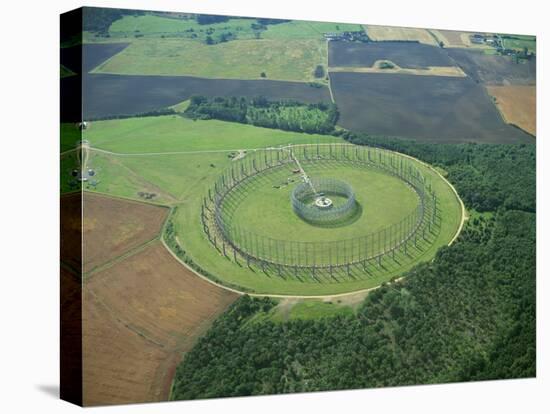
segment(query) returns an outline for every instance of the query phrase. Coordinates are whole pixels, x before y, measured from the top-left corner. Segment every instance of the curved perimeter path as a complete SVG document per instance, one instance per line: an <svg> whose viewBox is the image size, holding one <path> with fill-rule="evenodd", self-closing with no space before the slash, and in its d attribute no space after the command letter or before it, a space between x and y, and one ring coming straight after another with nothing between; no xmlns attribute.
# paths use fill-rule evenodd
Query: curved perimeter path
<svg viewBox="0 0 550 414"><path fill-rule="evenodd" d="M289 299L319 299L328 300L334 298L338 298L366 293L379 288L379 286L347 292L337 294L317 295L296 295L274 294L250 293L241 291L237 289L229 287L214 281L196 271L178 257L169 247L161 236L162 244L178 262L199 277L214 285L240 295L246 294L253 297L267 297ZM431 165L406 154L398 153L399 155L404 156L417 162L434 172L450 187L459 203L461 211L461 216L459 225L456 232L447 245L449 246L453 244L460 234L467 219L466 210L463 202L455 188L444 176ZM394 280L399 281L405 278L401 277ZM295 146L307 145L308 144L299 144ZM321 145L331 145L329 144L318 144Z"/></svg>

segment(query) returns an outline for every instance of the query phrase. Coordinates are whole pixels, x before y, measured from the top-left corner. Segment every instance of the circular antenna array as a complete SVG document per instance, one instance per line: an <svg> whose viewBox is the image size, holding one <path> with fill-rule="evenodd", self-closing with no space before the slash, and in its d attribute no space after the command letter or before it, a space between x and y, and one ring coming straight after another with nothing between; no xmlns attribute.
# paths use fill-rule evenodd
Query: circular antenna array
<svg viewBox="0 0 550 414"><path fill-rule="evenodd" d="M416 162L403 155L381 149L343 144L307 144L253 151L235 162L223 172L203 200L201 211L201 220L206 237L220 253L238 263L242 259L247 266L259 266L265 273L268 269L275 269L279 275L289 272L295 276L305 271L314 276L324 272L331 276L336 269L344 269L349 275L353 266L358 266L365 271L371 266L380 266L385 259L395 260L400 254L406 257L424 250L439 232L438 203L437 197L430 184L418 168ZM331 178L312 178L305 172L317 165L317 169L337 165L357 171L375 171L401 181L416 194L416 205L399 219L375 230L348 237L320 239L315 241L286 238L283 232L276 238L258 231L253 224L234 222L235 209L256 191L255 185L260 185L262 178L287 171L288 175L300 173L302 179L290 193L290 209L304 221L321 227L334 228L348 222L361 208L352 187L346 182ZM295 181L286 177L285 186ZM281 186L272 185L277 191Z"/></svg>

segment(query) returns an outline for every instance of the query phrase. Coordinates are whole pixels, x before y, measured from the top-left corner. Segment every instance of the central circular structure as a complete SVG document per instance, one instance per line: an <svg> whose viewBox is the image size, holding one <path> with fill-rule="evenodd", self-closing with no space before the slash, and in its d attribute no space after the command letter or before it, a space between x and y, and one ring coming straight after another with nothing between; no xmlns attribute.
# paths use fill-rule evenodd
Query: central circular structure
<svg viewBox="0 0 550 414"><path fill-rule="evenodd" d="M332 207L333 203L331 199L327 197L323 196L320 196L315 199L315 204L318 208L322 209L326 209Z"/></svg>
<svg viewBox="0 0 550 414"><path fill-rule="evenodd" d="M348 218L355 212L356 204L356 198L351 186L344 182L336 179L319 178L317 179L307 179L293 190L291 194L291 203L293 210L299 217L308 222L316 224L335 224ZM333 196L334 200L327 197L327 195Z"/></svg>

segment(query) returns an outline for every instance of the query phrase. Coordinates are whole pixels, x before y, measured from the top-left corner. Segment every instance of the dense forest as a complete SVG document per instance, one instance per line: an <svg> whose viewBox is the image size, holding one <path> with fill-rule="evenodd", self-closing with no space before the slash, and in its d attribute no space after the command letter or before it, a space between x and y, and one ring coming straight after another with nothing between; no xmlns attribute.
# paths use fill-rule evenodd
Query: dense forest
<svg viewBox="0 0 550 414"><path fill-rule="evenodd" d="M230 97L219 97L209 98L202 96L192 96L189 105L184 114L193 119L217 119L227 121L251 124L257 126L299 132L327 134L333 132L338 118L338 113L336 105L323 103L311 104L304 104L292 101L270 101L263 97L258 97L253 99Z"/></svg>
<svg viewBox="0 0 550 414"><path fill-rule="evenodd" d="M452 246L441 249L433 262L421 264L409 272L405 279L385 285L369 294L355 315L327 317L315 320L292 320L282 323L252 316L276 306L272 300L242 297L220 318L186 357L177 369L172 398L182 399L355 388L507 378L530 377L536 375L535 297L535 145L434 145L348 134L345 138L355 143L382 146L407 153L445 169L469 209L487 212L473 214L459 238Z"/></svg>
<svg viewBox="0 0 550 414"><path fill-rule="evenodd" d="M443 168L448 174L447 178L453 183L468 208L480 211L495 211L500 208L513 209L535 212L536 200L535 184L536 180L536 146L530 143L514 145L499 145L470 143L462 144L437 144L386 138L357 134L347 131L338 131L338 135L354 144L375 146L401 152L415 157L430 164Z"/></svg>

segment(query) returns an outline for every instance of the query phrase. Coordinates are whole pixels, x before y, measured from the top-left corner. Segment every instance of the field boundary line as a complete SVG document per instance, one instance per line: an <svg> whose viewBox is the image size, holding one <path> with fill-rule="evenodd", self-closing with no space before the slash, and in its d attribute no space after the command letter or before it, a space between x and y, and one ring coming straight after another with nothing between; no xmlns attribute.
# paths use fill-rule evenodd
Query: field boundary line
<svg viewBox="0 0 550 414"><path fill-rule="evenodd" d="M132 168L122 162L114 157L110 156L111 162L128 171L140 184L150 188L154 190L160 194L163 197L174 203L179 201L177 197L170 192L162 188L150 181L142 175L138 173Z"/></svg>
<svg viewBox="0 0 550 414"><path fill-rule="evenodd" d="M503 123L508 124L509 126L510 123L506 118L503 112L498 104L498 100L496 96L493 96L490 92L488 88L489 85L484 84L482 88L485 94L491 102L496 109Z"/></svg>
<svg viewBox="0 0 550 414"><path fill-rule="evenodd" d="M167 349L166 345L160 342L159 342L140 331L134 327L128 322L117 316L113 310L107 305L103 299L98 296L90 287L87 287L85 293L89 294L94 297L97 302L103 307L116 322L121 324L125 328L132 332L136 335L142 338L146 341L162 349Z"/></svg>
<svg viewBox="0 0 550 414"><path fill-rule="evenodd" d="M221 284L212 280L198 272L176 255L170 248L167 244L161 235L160 240L163 245L170 254L175 259L187 269L191 272L199 277L204 280L218 287L237 294L242 295L248 294L251 296L253 295Z"/></svg>
<svg viewBox="0 0 550 414"><path fill-rule="evenodd" d="M148 240L141 244L127 251L120 255L115 257L108 261L91 269L91 270L81 273L84 280L88 281L97 273L101 272L110 268L117 264L138 254L142 252L148 248L156 242L162 235L158 234L152 239Z"/></svg>
<svg viewBox="0 0 550 414"><path fill-rule="evenodd" d="M138 198L132 198L128 196L116 195L108 193L103 192L98 190L91 191L86 189L81 192L93 195L108 198L124 200L125 201L134 202L147 205L166 208L171 209L171 204L165 204L157 203L153 201L137 199ZM76 194L76 192L69 193L64 193L63 196L71 194Z"/></svg>
<svg viewBox="0 0 550 414"><path fill-rule="evenodd" d="M444 77L463 78L467 77L464 71L458 66L428 66L424 69L404 68L399 66L393 62L395 68L381 69L376 65L383 60L378 60L371 66L334 66L329 68L329 73L352 73L375 74L409 75L420 76L431 76Z"/></svg>
<svg viewBox="0 0 550 414"><path fill-rule="evenodd" d="M160 229L153 238L149 239L117 256L97 266L86 272L81 269L82 280L87 282L92 278L94 274L100 272L109 268L120 262L125 260L143 251L148 248L161 238L164 227L170 216L171 207L166 205L155 204L151 202L142 201L119 196L115 196L103 193L86 191L81 191L82 200L85 192L86 193L95 197L115 199L118 199L144 205L148 205L169 210L163 221ZM84 220L84 207L82 210ZM85 257L83 253L81 257ZM82 202L84 206L84 200Z"/></svg>
<svg viewBox="0 0 550 414"><path fill-rule="evenodd" d="M329 91L331 100L333 104L336 104L331 86L330 69L330 62L329 51L330 47L329 44L330 40L326 40L327 60L326 65L327 63L327 67L328 87Z"/></svg>
<svg viewBox="0 0 550 414"><path fill-rule="evenodd" d="M76 152L77 150L77 148L71 148L73 149L69 149L64 151L60 153L60 157L62 157L72 152Z"/></svg>
<svg viewBox="0 0 550 414"><path fill-rule="evenodd" d="M102 68L97 71L87 73L94 75L101 75L124 76L148 76L161 78L162 77L185 77L192 78L209 80L213 80L256 81L262 82L263 81L280 82L300 84L306 85L312 81L311 79L307 80L307 79L300 80L294 79L287 79L271 78L251 77L242 78L232 77L225 77L215 76L203 77L192 74L151 74L141 75L133 73L114 72L108 71L104 71Z"/></svg>
<svg viewBox="0 0 550 414"><path fill-rule="evenodd" d="M109 155L126 157L137 156L145 156L168 155L188 155L197 154L220 153L227 153L245 151L274 150L278 150L281 148L288 147L288 144L282 144L278 147L270 146L269 147L251 148L246 148L222 150L209 150L187 151L162 152L140 153L122 153L114 152L94 147L90 147L90 151L95 151ZM337 136L334 142L326 142L320 143L317 145L329 145L339 143L343 143L341 139L339 141ZM300 146L317 144L314 141L310 143L294 144L292 146Z"/></svg>
<svg viewBox="0 0 550 414"><path fill-rule="evenodd" d="M399 153L396 151L388 151L400 154L406 157L416 161L420 163L435 173L450 187L459 203L461 207L461 220L457 230L454 236L449 242L446 246L451 246L456 240L460 234L463 228L464 223L467 219L465 206L456 189L442 174L429 164L414 157L407 154Z"/></svg>
<svg viewBox="0 0 550 414"><path fill-rule="evenodd" d="M239 149L217 150L208 150L186 151L160 152L140 153L122 153L114 152L102 149L95 147L90 147L90 150L110 155L119 156L145 156L168 155L181 155L192 154L215 153L226 153L243 151L251 151L256 149Z"/></svg>
<svg viewBox="0 0 550 414"><path fill-rule="evenodd" d="M132 46L133 42L117 42L114 44L125 44L127 45L118 52L112 55L98 64L87 72L87 74L92 74L101 73L101 68L105 65L110 61L123 52L131 46Z"/></svg>
<svg viewBox="0 0 550 414"><path fill-rule="evenodd" d="M431 30L433 29L425 29L434 39L435 40L438 47L443 48L445 47L441 46L443 44L444 46L444 42L438 38L436 34Z"/></svg>
<svg viewBox="0 0 550 414"><path fill-rule="evenodd" d="M283 298L294 299L326 299L342 297L362 293L366 293L379 288L383 285L382 284L377 286L348 292L334 294L320 295L296 295L274 294L264 294L260 293L244 292L234 288L229 287L214 281L198 272L176 255L170 248L161 236L160 240L168 252L181 264L195 275L208 282L218 287L240 295L247 295L253 297L267 297L285 299ZM389 284L401 281L405 277L399 277L392 282L388 282L385 284Z"/></svg>

